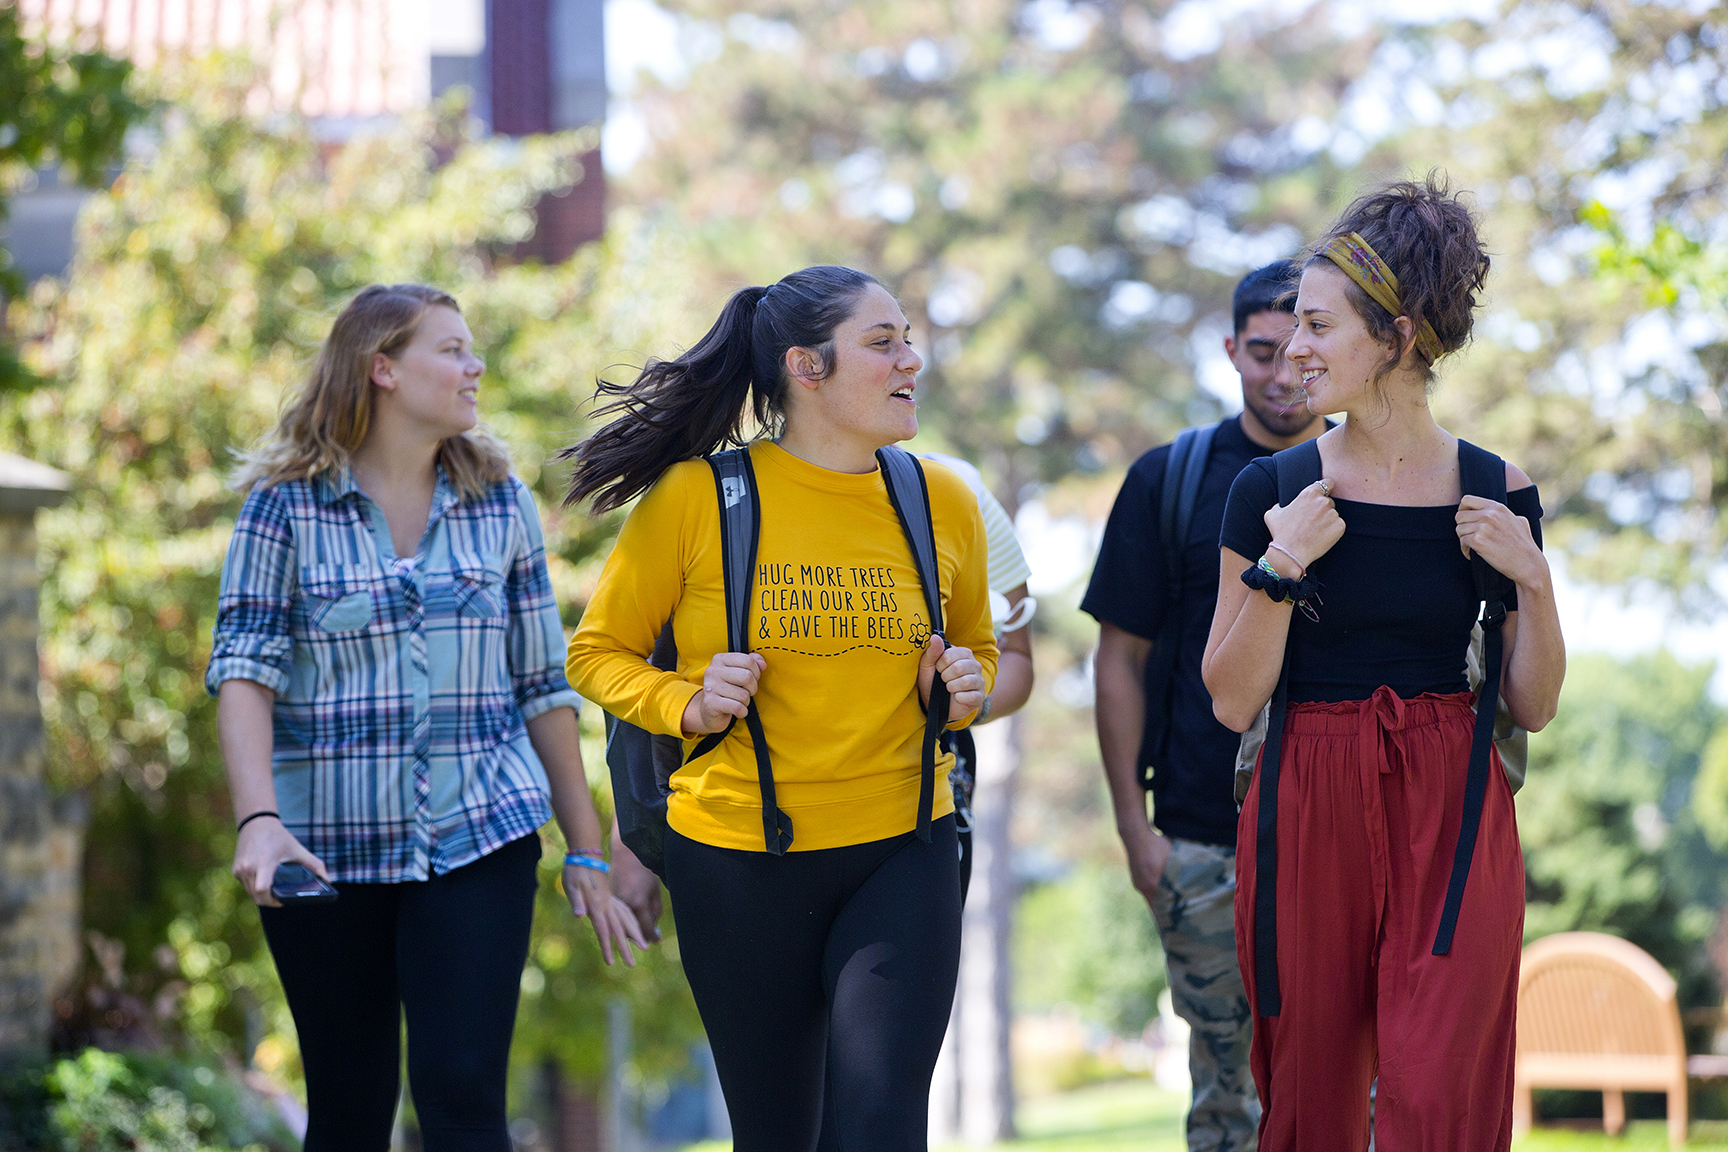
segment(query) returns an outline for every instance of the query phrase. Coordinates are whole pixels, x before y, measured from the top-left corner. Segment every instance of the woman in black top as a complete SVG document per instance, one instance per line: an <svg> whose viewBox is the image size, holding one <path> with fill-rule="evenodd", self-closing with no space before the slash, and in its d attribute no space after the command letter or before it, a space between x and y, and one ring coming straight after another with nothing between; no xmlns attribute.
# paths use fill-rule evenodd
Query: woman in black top
<svg viewBox="0 0 1728 1152"><path fill-rule="evenodd" d="M1312 445L1281 453L1288 474L1321 476L1280 507L1277 458L1253 462L1232 486L1222 534L1220 595L1203 667L1219 720L1245 732L1275 691L1288 654L1287 715L1272 779L1263 759L1240 816L1236 908L1238 955L1257 1014L1251 1062L1263 1105L1262 1152L1366 1146L1369 1085L1378 1077L1375 1137L1381 1152L1509 1148L1515 1003L1525 884L1509 785L1494 755L1476 821L1465 817L1474 714L1464 666L1478 602L1471 552L1508 579L1500 693L1518 724L1535 732L1554 716L1565 659L1548 566L1540 549L1538 492L1522 470L1505 463L1506 504L1463 493L1467 469L1488 458L1436 425L1426 402L1436 359L1465 345L1489 264L1470 212L1435 179L1391 185L1357 200L1305 264L1288 358L1300 371L1312 411L1349 416ZM1456 853L1465 863L1454 929L1444 927ZM1271 928L1256 969L1257 922ZM1262 825L1258 799L1264 784L1269 801Z"/></svg>

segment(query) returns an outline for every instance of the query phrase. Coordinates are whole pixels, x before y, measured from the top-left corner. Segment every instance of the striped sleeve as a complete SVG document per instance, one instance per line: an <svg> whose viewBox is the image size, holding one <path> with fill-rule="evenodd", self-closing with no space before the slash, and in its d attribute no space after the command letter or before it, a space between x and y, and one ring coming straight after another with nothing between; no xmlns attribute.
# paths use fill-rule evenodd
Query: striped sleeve
<svg viewBox="0 0 1728 1152"><path fill-rule="evenodd" d="M988 586L993 593L1004 594L1027 582L1031 574L1029 566L1015 534L1013 523L1002 506L988 489L980 486L975 492L984 524L988 551Z"/></svg>
<svg viewBox="0 0 1728 1152"><path fill-rule="evenodd" d="M224 680L234 679L252 680L280 695L288 685L293 643L290 628L290 615L296 583L296 545L291 519L276 487L255 486L245 499L234 528L222 574L212 655L205 672L206 691L215 696Z"/></svg>
<svg viewBox="0 0 1728 1152"><path fill-rule="evenodd" d="M579 698L568 682L564 666L565 638L548 572L541 525L531 493L518 478L510 476L518 511L518 549L507 575L506 592L509 608L509 631L508 657L516 702L525 721L564 705L579 711Z"/></svg>

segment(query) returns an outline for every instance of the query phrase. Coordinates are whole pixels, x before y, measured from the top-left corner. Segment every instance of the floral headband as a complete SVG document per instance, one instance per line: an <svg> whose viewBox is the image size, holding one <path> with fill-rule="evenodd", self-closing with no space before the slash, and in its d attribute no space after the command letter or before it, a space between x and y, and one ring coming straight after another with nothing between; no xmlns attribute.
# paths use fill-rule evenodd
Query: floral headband
<svg viewBox="0 0 1728 1152"><path fill-rule="evenodd" d="M1400 299L1398 278L1359 233L1353 232L1346 235L1332 238L1317 253L1331 260L1394 317L1404 315ZM1430 323L1424 319L1416 336L1416 349L1431 367L1446 351Z"/></svg>

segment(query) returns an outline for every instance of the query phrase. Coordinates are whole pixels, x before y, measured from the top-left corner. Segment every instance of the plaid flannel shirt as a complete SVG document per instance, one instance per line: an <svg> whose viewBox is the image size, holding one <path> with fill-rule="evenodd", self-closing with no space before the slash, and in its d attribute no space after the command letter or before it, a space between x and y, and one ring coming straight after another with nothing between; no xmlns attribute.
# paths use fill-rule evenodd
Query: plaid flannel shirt
<svg viewBox="0 0 1728 1152"><path fill-rule="evenodd" d="M579 705L563 671L565 639L549 580L537 511L527 487L512 475L476 501L460 502L440 467L427 531L414 558L396 558L384 514L344 473L253 488L240 511L225 563L206 687L213 695L225 679L252 679L275 692L273 774L282 821L341 881L386 883L425 879L471 862L544 824L551 816L546 773L526 734L525 721L554 708Z"/></svg>

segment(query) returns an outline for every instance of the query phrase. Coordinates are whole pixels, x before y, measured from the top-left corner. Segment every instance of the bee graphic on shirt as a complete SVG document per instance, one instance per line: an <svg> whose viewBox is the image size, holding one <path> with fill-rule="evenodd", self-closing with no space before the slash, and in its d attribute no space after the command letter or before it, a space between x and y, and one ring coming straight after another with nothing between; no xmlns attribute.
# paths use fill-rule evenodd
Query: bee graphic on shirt
<svg viewBox="0 0 1728 1152"><path fill-rule="evenodd" d="M921 616L915 614L914 622L910 632L910 638L915 648L921 651L926 648L931 637L931 631L927 624L922 620Z"/></svg>

